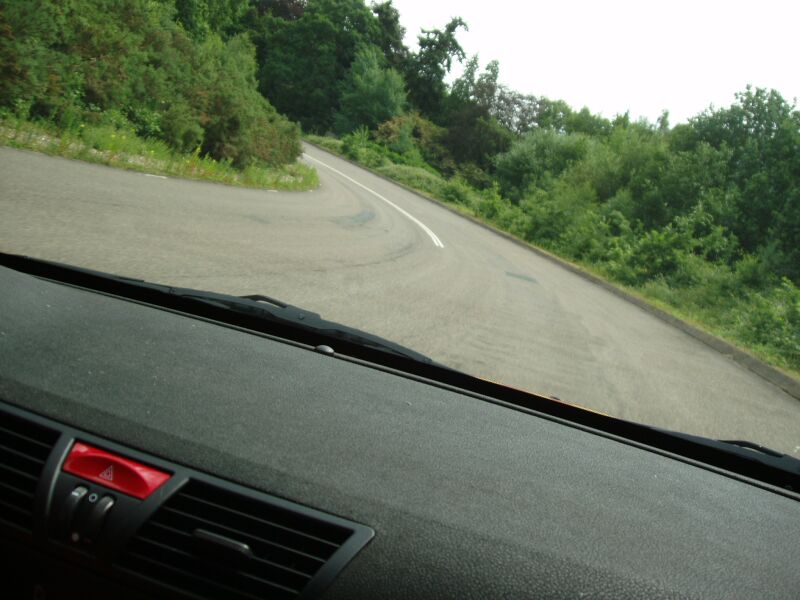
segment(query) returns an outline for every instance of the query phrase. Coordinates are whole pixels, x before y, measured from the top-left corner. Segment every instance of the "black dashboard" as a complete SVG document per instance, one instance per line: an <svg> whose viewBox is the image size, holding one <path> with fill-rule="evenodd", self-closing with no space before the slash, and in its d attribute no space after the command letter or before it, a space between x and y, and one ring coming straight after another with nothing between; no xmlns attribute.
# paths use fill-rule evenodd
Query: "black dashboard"
<svg viewBox="0 0 800 600"><path fill-rule="evenodd" d="M6 580L24 598L40 592L49 597L251 597L398 598L419 597L798 598L800 582L796 553L800 532L800 497L797 493L532 410L515 407L477 393L294 341L51 281L0 266L0 437L0 488L7 489L24 438L43 442L30 498L30 510L21 523L2 510L9 496L0 496L0 538L8 557L3 569ZM63 469L76 441L123 459L170 476L144 500ZM79 487L89 494L114 499L100 530L90 508L64 508ZM286 537L302 539L299 547L286 549ZM277 585L258 589L255 579ZM314 544L328 549L315 555Z"/></svg>

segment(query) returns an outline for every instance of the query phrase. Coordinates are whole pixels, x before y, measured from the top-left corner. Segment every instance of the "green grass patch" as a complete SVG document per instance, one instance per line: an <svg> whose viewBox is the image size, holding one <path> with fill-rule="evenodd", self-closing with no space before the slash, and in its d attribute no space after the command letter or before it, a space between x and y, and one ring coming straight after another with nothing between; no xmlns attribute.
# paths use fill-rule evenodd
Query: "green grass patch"
<svg viewBox="0 0 800 600"><path fill-rule="evenodd" d="M235 186L294 191L313 189L319 185L317 173L312 167L299 163L274 167L265 165L253 164L242 169L235 168L229 161L218 161L195 152L191 154L178 153L161 141L139 137L132 131L107 125L94 125L82 124L74 130L60 130L49 124L7 117L0 119L0 145L37 151L49 154L147 173L217 182Z"/></svg>
<svg viewBox="0 0 800 600"><path fill-rule="evenodd" d="M310 134L303 135L304 139L333 153L339 155L343 155L343 142L336 138L328 136L322 136Z"/></svg>

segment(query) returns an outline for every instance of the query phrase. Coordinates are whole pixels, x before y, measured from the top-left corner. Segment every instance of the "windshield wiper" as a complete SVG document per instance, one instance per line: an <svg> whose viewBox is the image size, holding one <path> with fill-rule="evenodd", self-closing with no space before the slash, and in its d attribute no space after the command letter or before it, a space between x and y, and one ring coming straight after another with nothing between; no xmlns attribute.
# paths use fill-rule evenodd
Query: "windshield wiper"
<svg viewBox="0 0 800 600"><path fill-rule="evenodd" d="M419 353L379 337L322 319L319 315L266 296L239 297L155 284L48 261L0 252L0 265L46 279L171 309L312 346L333 344L337 353L423 379L430 383L451 386L494 402L588 428L690 460L796 493L800 491L800 460L760 446L751 442L714 440L627 421L526 391L512 388L467 374L438 363Z"/></svg>
<svg viewBox="0 0 800 600"><path fill-rule="evenodd" d="M335 322L326 320L318 314L264 295L258 294L243 296L235 296L186 288L178 288L147 283L145 285L164 288L169 294L222 307L242 315L251 316L270 321L288 325L310 332L319 333L330 338L376 349L424 363L435 364L432 359L420 353L381 337Z"/></svg>
<svg viewBox="0 0 800 600"><path fill-rule="evenodd" d="M651 429L690 443L704 447L713 452L723 453L733 459L742 460L756 466L760 469L765 469L784 474L774 482L788 490L800 491L800 459L782 453L750 441L736 440L718 440L655 427L651 427Z"/></svg>
<svg viewBox="0 0 800 600"><path fill-rule="evenodd" d="M772 449L749 441L741 440L716 440L722 443L728 444L741 447L775 457L782 457L786 455Z"/></svg>
<svg viewBox="0 0 800 600"><path fill-rule="evenodd" d="M364 352L356 352L366 358L365 353L376 350L419 363L449 369L420 353L381 337L336 322L325 320L318 314L261 294L250 295L242 297L207 291L171 286L25 256L0 253L0 264L41 277L60 281L154 304L164 304L167 299L177 299L177 302L166 302L172 308L223 321L228 320L225 313L242 317L237 324L280 336L313 346L331 346L333 350L343 352L336 347L342 346L346 352L361 348ZM198 304L215 310L198 311Z"/></svg>

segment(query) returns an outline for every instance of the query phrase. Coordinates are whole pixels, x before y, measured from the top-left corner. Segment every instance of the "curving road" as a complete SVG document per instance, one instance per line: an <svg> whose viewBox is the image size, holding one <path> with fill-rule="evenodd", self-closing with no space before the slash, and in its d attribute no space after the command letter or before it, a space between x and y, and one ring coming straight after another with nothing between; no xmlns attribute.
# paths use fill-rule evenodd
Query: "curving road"
<svg viewBox="0 0 800 600"><path fill-rule="evenodd" d="M306 146L306 160L318 169L322 186L315 191L292 193L242 189L200 182L161 178L0 147L0 249L160 282L237 294L264 293L318 312L326 317L393 339L449 365L477 375L566 400L623 418L717 438L753 440L800 457L800 402L724 356L632 304L489 231L407 191L320 150Z"/></svg>

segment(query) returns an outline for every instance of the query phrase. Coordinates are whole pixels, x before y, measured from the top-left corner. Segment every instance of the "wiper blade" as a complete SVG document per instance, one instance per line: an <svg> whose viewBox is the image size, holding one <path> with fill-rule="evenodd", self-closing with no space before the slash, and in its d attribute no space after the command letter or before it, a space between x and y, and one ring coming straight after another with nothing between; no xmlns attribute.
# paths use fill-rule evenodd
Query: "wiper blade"
<svg viewBox="0 0 800 600"><path fill-rule="evenodd" d="M331 338L368 347L430 364L435 364L432 359L422 354L379 336L361 331L345 325L324 319L318 314L261 294L242 296L235 296L186 288L178 288L162 286L168 288L170 294L222 307L237 313L290 325L311 332L316 332ZM150 286L159 284L146 284Z"/></svg>
<svg viewBox="0 0 800 600"><path fill-rule="evenodd" d="M716 440L722 443L728 444L741 447L775 457L787 456L773 449L748 441L740 440Z"/></svg>
<svg viewBox="0 0 800 600"><path fill-rule="evenodd" d="M757 465L759 469L781 473L772 481L782 487L794 491L800 491L800 459L782 453L750 441L736 440L718 440L669 430L655 427L650 428L655 430L709 449L715 452L720 452L738 460L742 460Z"/></svg>
<svg viewBox="0 0 800 600"><path fill-rule="evenodd" d="M414 361L451 370L422 354L379 336L364 332L342 324L325 320L318 314L264 295L258 294L241 297L206 291L165 285L46 260L0 252L0 264L49 279L58 273L70 275L66 278L77 285L94 287L98 281L104 282L106 291L132 297L144 295L132 293L134 289L146 293L161 294L224 309L234 314L261 322L270 322L282 328L304 333L302 342L317 345L331 345L327 342L343 341L350 351L354 347L377 350ZM151 297L152 303L160 303L156 298Z"/></svg>

